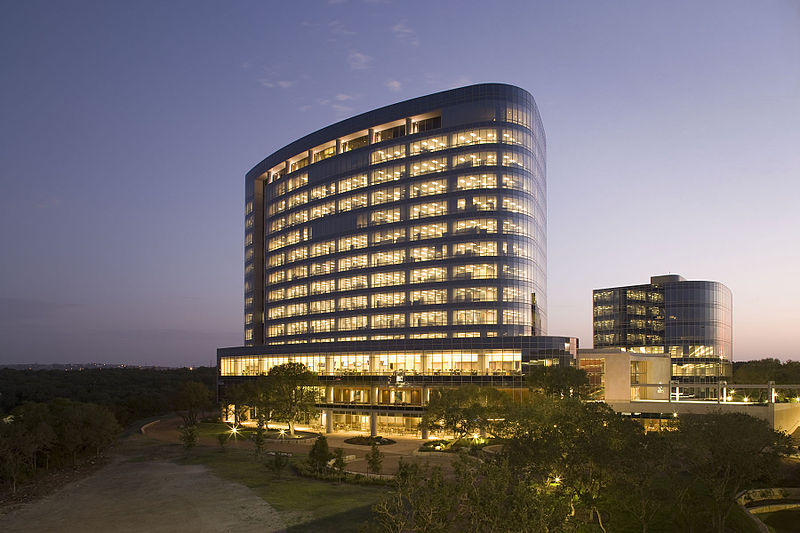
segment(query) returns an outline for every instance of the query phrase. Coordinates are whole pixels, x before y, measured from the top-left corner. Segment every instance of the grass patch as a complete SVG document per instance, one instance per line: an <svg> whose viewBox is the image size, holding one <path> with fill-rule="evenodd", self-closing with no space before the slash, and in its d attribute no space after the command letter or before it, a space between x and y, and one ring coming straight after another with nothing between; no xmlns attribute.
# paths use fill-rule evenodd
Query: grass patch
<svg viewBox="0 0 800 533"><path fill-rule="evenodd" d="M777 533L788 533L797 532L800 521L800 509L787 509L768 513L765 513L757 515L759 519L767 525L772 532Z"/></svg>
<svg viewBox="0 0 800 533"><path fill-rule="evenodd" d="M218 477L246 485L281 513L287 521L288 531L309 531L332 532L357 530L372 519L371 506L378 501L386 489L379 486L338 483L300 477L296 475L288 468L279 474L271 471L263 464L263 460L256 460L251 452L240 450L230 450L224 454L212 448L198 447L186 458L181 461L185 464L201 464L207 467ZM303 461L306 456L296 456L294 460Z"/></svg>

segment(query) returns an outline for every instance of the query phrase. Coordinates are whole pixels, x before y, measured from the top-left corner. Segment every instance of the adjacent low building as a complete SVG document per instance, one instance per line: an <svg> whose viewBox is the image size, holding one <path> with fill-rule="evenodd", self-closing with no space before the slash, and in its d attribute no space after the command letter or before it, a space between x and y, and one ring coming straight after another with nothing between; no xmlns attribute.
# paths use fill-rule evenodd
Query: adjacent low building
<svg viewBox="0 0 800 533"><path fill-rule="evenodd" d="M650 283L593 290L593 334L594 348L621 348L627 351L642 354L667 354L672 360L671 378L684 386L683 395L706 398L717 389L713 385L730 377L732 372L732 292L722 283L711 281L689 281L678 275L651 276Z"/></svg>

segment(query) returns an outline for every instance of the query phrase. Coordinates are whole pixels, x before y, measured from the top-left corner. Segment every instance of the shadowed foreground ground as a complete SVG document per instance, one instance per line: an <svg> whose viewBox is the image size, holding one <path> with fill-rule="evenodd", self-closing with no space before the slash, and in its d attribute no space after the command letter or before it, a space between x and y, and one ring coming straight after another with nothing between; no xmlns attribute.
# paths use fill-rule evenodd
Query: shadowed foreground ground
<svg viewBox="0 0 800 533"><path fill-rule="evenodd" d="M0 518L0 529L7 533L16 532L76 531L87 532L138 532L145 531L164 532L185 531L208 532L233 531L237 532L264 531L281 531L286 527L277 512L249 488L218 478L202 465L181 465L161 460L145 460L117 455L111 463L91 476L63 487L47 497L20 507Z"/></svg>

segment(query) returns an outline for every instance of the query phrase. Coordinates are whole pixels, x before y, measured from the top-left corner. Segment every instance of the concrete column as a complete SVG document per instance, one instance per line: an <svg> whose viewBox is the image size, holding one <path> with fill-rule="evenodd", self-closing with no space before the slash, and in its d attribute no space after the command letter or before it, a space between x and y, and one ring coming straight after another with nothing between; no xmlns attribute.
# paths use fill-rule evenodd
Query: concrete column
<svg viewBox="0 0 800 533"><path fill-rule="evenodd" d="M327 403L333 403L334 393L334 388L331 384L326 386L325 394L325 398Z"/></svg>
<svg viewBox="0 0 800 533"><path fill-rule="evenodd" d="M333 410L327 409L322 411L325 418L325 423L326 433L333 433Z"/></svg>
<svg viewBox="0 0 800 533"><path fill-rule="evenodd" d="M327 355L325 358L325 374L328 375L333 375L334 373L334 359L332 355Z"/></svg>
<svg viewBox="0 0 800 533"><path fill-rule="evenodd" d="M428 404L429 403L430 393L430 388L426 386L423 386L421 390L421 405L424 406Z"/></svg>
<svg viewBox="0 0 800 533"><path fill-rule="evenodd" d="M341 141L340 139L336 139L336 154L340 154L342 153L341 148Z"/></svg>
<svg viewBox="0 0 800 533"><path fill-rule="evenodd" d="M370 403L373 405L377 405L379 402L379 390L377 386L373 386L370 391Z"/></svg>
<svg viewBox="0 0 800 533"><path fill-rule="evenodd" d="M374 142L375 131L374 128L369 128L368 131L368 140L369 144L373 144Z"/></svg>
<svg viewBox="0 0 800 533"><path fill-rule="evenodd" d="M421 374L425 374L429 373L430 367L430 356L426 353L423 352L420 359L421 367Z"/></svg>
<svg viewBox="0 0 800 533"><path fill-rule="evenodd" d="M769 403L775 403L776 398L775 383L774 381L769 381L768 384L768 393Z"/></svg>
<svg viewBox="0 0 800 533"><path fill-rule="evenodd" d="M369 417L370 415L370 436L372 437L376 437L377 435L377 414L375 411L371 411Z"/></svg>
<svg viewBox="0 0 800 533"><path fill-rule="evenodd" d="M351 388L349 392L349 402L352 403L355 401L355 390Z"/></svg>
<svg viewBox="0 0 800 533"><path fill-rule="evenodd" d="M427 440L429 437L429 431L427 427L426 426L422 426L421 431L421 437L423 440Z"/></svg>
<svg viewBox="0 0 800 533"><path fill-rule="evenodd" d="M396 391L393 389L390 390L390 395L389 402L390 404L394 404L395 403Z"/></svg>
<svg viewBox="0 0 800 533"><path fill-rule="evenodd" d="M477 370L479 374L485 374L488 370L485 352L480 351L477 356Z"/></svg>
<svg viewBox="0 0 800 533"><path fill-rule="evenodd" d="M406 118L405 124L406 134L406 135L410 135L411 134L412 122L411 118Z"/></svg>

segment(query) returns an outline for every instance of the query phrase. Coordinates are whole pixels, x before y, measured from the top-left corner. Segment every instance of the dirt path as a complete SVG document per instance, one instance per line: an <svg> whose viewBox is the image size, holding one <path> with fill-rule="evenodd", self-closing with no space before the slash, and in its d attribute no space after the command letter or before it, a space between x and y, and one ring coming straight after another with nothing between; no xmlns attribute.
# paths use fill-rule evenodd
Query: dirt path
<svg viewBox="0 0 800 533"><path fill-rule="evenodd" d="M273 532L285 530L285 525L276 511L247 487L220 479L209 472L205 467L197 465L184 466L169 462L153 461L128 461L119 456L107 466L93 475L64 487L45 498L23 506L0 518L0 529L6 533L17 532L142 532L170 532L181 531L204 532Z"/></svg>

